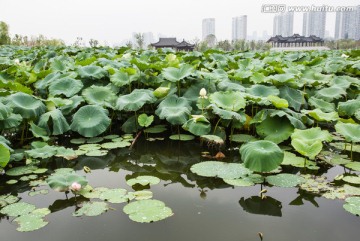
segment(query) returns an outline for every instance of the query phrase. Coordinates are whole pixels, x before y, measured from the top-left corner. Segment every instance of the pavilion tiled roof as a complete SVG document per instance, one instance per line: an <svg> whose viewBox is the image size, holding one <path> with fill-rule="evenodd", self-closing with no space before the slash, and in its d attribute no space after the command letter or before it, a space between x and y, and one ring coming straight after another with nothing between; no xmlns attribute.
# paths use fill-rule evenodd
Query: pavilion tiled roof
<svg viewBox="0 0 360 241"><path fill-rule="evenodd" d="M311 42L321 42L325 41L321 38L314 35L310 35L309 37L302 36L298 34L294 34L294 35L287 37L282 37L281 35L277 35L273 37L272 37L266 42L271 42L288 43L292 43Z"/></svg>
<svg viewBox="0 0 360 241"><path fill-rule="evenodd" d="M177 38L160 38L158 42L156 43L152 43L151 45L155 47L174 47L180 43L175 39Z"/></svg>

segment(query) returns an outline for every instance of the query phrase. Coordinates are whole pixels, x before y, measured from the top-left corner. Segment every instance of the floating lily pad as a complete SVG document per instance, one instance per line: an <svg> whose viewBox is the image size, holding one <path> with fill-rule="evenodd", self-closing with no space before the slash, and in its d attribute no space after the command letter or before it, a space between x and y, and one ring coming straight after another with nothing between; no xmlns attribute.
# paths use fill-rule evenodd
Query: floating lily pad
<svg viewBox="0 0 360 241"><path fill-rule="evenodd" d="M128 201L130 199L126 196L127 192L125 189L108 189L106 190L102 190L99 197L102 201L103 200L107 201L111 203L123 203Z"/></svg>
<svg viewBox="0 0 360 241"><path fill-rule="evenodd" d="M86 140L85 138L75 138L77 139L72 139L71 138L70 143L75 144L83 144L87 141Z"/></svg>
<svg viewBox="0 0 360 241"><path fill-rule="evenodd" d="M102 137L105 139L111 140L119 137L119 135L115 134L111 134L113 135L109 135Z"/></svg>
<svg viewBox="0 0 360 241"><path fill-rule="evenodd" d="M205 161L207 162L203 162L192 165L190 169L192 172L205 177L217 177L225 179L236 179L242 177L244 177L252 173L249 169L248 169L242 164L234 163L230 163L214 161Z"/></svg>
<svg viewBox="0 0 360 241"><path fill-rule="evenodd" d="M280 187L294 187L300 184L305 182L305 180L303 177L292 174L282 173L284 174L273 175L275 176L270 176L266 177L266 180L269 184Z"/></svg>
<svg viewBox="0 0 360 241"><path fill-rule="evenodd" d="M90 216L96 216L101 215L101 214L106 212L109 208L107 204L104 202L85 202L82 207L75 212L74 211L73 216L83 216L81 215Z"/></svg>
<svg viewBox="0 0 360 241"><path fill-rule="evenodd" d="M89 156L103 156L107 155L108 151L106 150L92 150L94 151L89 151L84 155Z"/></svg>
<svg viewBox="0 0 360 241"><path fill-rule="evenodd" d="M346 176L342 178L343 181L353 184L360 184L360 177L358 176Z"/></svg>
<svg viewBox="0 0 360 241"><path fill-rule="evenodd" d="M101 146L98 144L83 144L85 145L81 145L80 144L79 149L87 151L97 150L101 149Z"/></svg>
<svg viewBox="0 0 360 241"><path fill-rule="evenodd" d="M59 169L55 169L55 173L60 174L74 173L75 172L74 169L70 168L57 168Z"/></svg>
<svg viewBox="0 0 360 241"><path fill-rule="evenodd" d="M231 141L239 143L244 143L252 141L254 141L259 140L255 137L250 135L244 134L235 134L230 137Z"/></svg>
<svg viewBox="0 0 360 241"><path fill-rule="evenodd" d="M45 221L44 222L43 218L35 214L28 214L19 217L13 220L19 224L19 227L16 229L21 232L25 232L37 230L47 225L49 223Z"/></svg>
<svg viewBox="0 0 360 241"><path fill-rule="evenodd" d="M244 186L242 187L248 186L252 186L256 184L262 183L264 180L264 179L261 175L257 174L252 174L248 176L247 176L237 179L223 179L225 183L230 184L228 185L239 186Z"/></svg>
<svg viewBox="0 0 360 241"><path fill-rule="evenodd" d="M309 160L306 160L306 162L304 157L299 157L294 154L290 152L284 151L284 159L281 165L290 165L296 167L304 168L305 167L312 170L317 170L320 168L315 164L317 163Z"/></svg>
<svg viewBox="0 0 360 241"><path fill-rule="evenodd" d="M115 142L109 142L101 144L101 147L105 149L112 149L123 148L131 145L131 143L127 141L119 141Z"/></svg>
<svg viewBox="0 0 360 241"><path fill-rule="evenodd" d="M360 171L360 162L352 162L348 163L344 166L347 168L351 169L355 171Z"/></svg>
<svg viewBox="0 0 360 241"><path fill-rule="evenodd" d="M37 179L38 176L36 175L30 175L26 176L22 176L20 179L22 181L28 181Z"/></svg>
<svg viewBox="0 0 360 241"><path fill-rule="evenodd" d="M6 172L6 175L11 176L19 176L34 173L32 172L39 168L35 167L37 166L33 166L29 165L30 166L23 166L17 167L10 169Z"/></svg>
<svg viewBox="0 0 360 241"><path fill-rule="evenodd" d="M144 132L146 133L150 133L154 134L161 133L167 130L166 126L164 125L155 125L157 126L150 127L145 129Z"/></svg>
<svg viewBox="0 0 360 241"><path fill-rule="evenodd" d="M78 156L74 150L70 148L60 147L59 147L57 151L56 157L62 157L67 160L72 160L77 158Z"/></svg>
<svg viewBox="0 0 360 241"><path fill-rule="evenodd" d="M177 134L174 135L171 135L169 138L172 140L189 141L192 140L196 137L192 135L182 134L179 135Z"/></svg>
<svg viewBox="0 0 360 241"><path fill-rule="evenodd" d="M141 200L130 203L126 205L123 209L123 211L127 214L128 214L130 219L136 222L144 223L148 223L162 220L169 217L173 215L173 214L172 210L168 207L166 207L164 203L158 200L154 200L150 199L152 200Z"/></svg>
<svg viewBox="0 0 360 241"><path fill-rule="evenodd" d="M46 168L39 168L35 170L31 173L38 174L42 174L47 172L49 170Z"/></svg>
<svg viewBox="0 0 360 241"><path fill-rule="evenodd" d="M98 143L104 140L104 138L102 137L91 137L93 138L88 138L86 141L86 143L91 144Z"/></svg>
<svg viewBox="0 0 360 241"><path fill-rule="evenodd" d="M153 193L151 191L145 190L141 190L143 191L137 191L130 194L133 195L136 201L137 200L144 200L151 199L153 197Z"/></svg>
<svg viewBox="0 0 360 241"><path fill-rule="evenodd" d="M8 180L6 183L6 184L11 185L18 183L18 180L10 179L12 180Z"/></svg>
<svg viewBox="0 0 360 241"><path fill-rule="evenodd" d="M20 202L16 203L10 204L0 210L0 213L10 216L14 216L14 217L27 214L33 211L36 207L34 205L27 203L23 202Z"/></svg>
<svg viewBox="0 0 360 241"><path fill-rule="evenodd" d="M102 187L92 188L91 186L87 185L78 192L78 194L83 196L83 197L91 199L92 198L99 198L102 192L106 191L109 189Z"/></svg>
<svg viewBox="0 0 360 241"><path fill-rule="evenodd" d="M359 216L360 214L360 197L350 197L345 200L346 202L343 206L344 209L349 212L355 215Z"/></svg>
<svg viewBox="0 0 360 241"><path fill-rule="evenodd" d="M46 181L51 188L57 191L64 192L62 191L67 191L69 190L71 185L75 182L79 184L83 187L85 187L87 183L87 182L86 178L75 173L69 172L71 173L55 173L48 177Z"/></svg>
<svg viewBox="0 0 360 241"><path fill-rule="evenodd" d="M27 194L32 197L38 195L45 195L49 193L49 190L45 189L41 189L43 190L32 191Z"/></svg>
<svg viewBox="0 0 360 241"><path fill-rule="evenodd" d="M0 198L0 207L3 207L9 204L11 204L16 203L19 199L18 197L11 195L1 195Z"/></svg>
<svg viewBox="0 0 360 241"><path fill-rule="evenodd" d="M138 176L138 177L127 180L126 183L130 186L132 186L136 184L139 184L143 186L150 185L155 185L159 183L160 183L160 179L156 177L152 176Z"/></svg>

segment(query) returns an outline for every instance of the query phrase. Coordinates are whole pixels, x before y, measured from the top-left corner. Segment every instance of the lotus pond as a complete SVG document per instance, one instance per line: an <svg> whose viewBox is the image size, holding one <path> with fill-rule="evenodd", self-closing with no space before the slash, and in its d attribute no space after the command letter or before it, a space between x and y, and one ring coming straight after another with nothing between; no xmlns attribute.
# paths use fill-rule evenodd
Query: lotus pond
<svg viewBox="0 0 360 241"><path fill-rule="evenodd" d="M61 240L68 238L79 240L110 239L143 240L328 240L356 240L360 211L360 124L360 56L360 51L323 51L282 53L264 52L231 53L212 50L205 52L175 52L165 49L158 51L136 51L124 48L29 48L4 46L0 48L0 163L2 174L0 178L0 228L5 240Z"/></svg>

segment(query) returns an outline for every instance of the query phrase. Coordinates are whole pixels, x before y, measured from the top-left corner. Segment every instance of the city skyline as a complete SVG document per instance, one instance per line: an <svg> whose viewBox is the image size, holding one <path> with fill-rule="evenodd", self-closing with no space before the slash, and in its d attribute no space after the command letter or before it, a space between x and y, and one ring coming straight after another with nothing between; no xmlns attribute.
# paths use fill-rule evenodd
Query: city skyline
<svg viewBox="0 0 360 241"><path fill-rule="evenodd" d="M159 33L164 36L190 40L202 39L202 31L201 20L207 18L216 18L216 40L232 39L232 17L247 15L247 33L257 32L258 39L262 37L261 33L266 31L272 35L273 31L273 18L275 13L264 12L263 4L273 4L272 0L263 0L241 3L236 0L224 0L220 1L208 0L200 0L196 1L184 0L175 8L171 7L171 0L155 0L150 2L145 0L121 1L105 0L101 2L93 0L78 0L74 1L66 0L35 0L31 1L25 0L1 0L2 12L0 20L6 22L10 27L11 37L15 34L34 36L41 34L49 38L56 38L63 39L68 44L74 43L77 37L82 37L86 42L93 38L102 43L107 42L111 45L118 44L127 39L131 39L132 33L142 33L153 32L155 37ZM295 0L286 0L286 6L322 5L339 6L338 0L324 0L318 3L308 0L304 0L300 3ZM336 12L327 12L326 29L329 33L330 37L334 37ZM303 12L294 12L294 23L293 32L302 34ZM358 0L348 0L339 3L343 6L352 6L359 5Z"/></svg>
<svg viewBox="0 0 360 241"><path fill-rule="evenodd" d="M232 40L247 39L247 16L245 15L241 15L243 16L233 17L232 20Z"/></svg>

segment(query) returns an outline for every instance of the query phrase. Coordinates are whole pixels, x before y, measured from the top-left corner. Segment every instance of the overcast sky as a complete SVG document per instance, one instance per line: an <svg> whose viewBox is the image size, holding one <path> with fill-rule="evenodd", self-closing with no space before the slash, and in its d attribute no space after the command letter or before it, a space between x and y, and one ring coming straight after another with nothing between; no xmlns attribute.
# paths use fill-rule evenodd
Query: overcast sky
<svg viewBox="0 0 360 241"><path fill-rule="evenodd" d="M218 40L231 39L231 29L232 17L243 15L248 15L247 33L251 36L255 30L258 36L262 36L264 30L272 35L274 14L261 12L262 4L275 4L319 6L324 4L330 6L354 6L359 4L359 0L346 0L342 1L336 0L281 0L175 0L0 0L0 21L6 22L10 27L10 34L33 35L43 34L48 37L64 39L68 44L74 43L77 37L82 37L87 41L92 38L99 40L102 44L106 41L109 45L120 44L123 40L131 38L132 32L153 32L155 38L159 33L165 36L183 38L190 40L197 38L201 39L202 18L216 18L216 36ZM333 37L335 26L335 13L327 13L327 20L326 29ZM302 33L302 13L295 13L294 26L294 33Z"/></svg>

